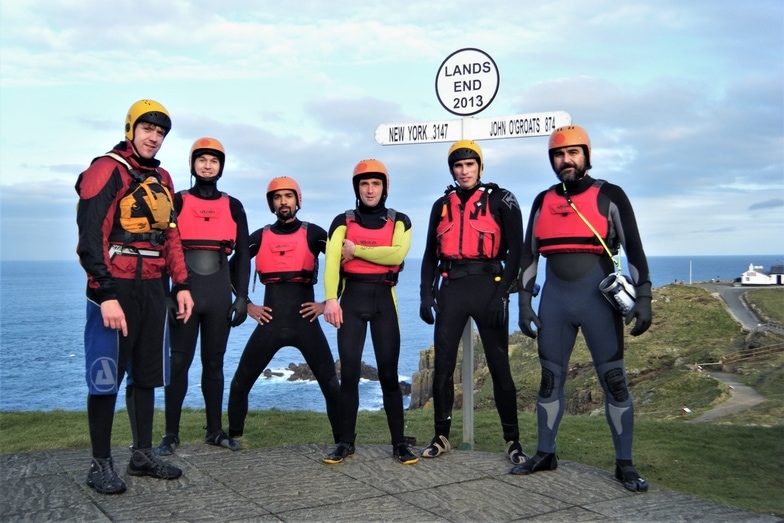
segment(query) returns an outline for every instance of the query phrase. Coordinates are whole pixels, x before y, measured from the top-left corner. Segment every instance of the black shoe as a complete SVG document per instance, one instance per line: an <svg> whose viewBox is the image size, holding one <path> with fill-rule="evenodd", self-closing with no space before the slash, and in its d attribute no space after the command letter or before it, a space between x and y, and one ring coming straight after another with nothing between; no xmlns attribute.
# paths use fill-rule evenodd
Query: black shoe
<svg viewBox="0 0 784 523"><path fill-rule="evenodd" d="M431 441L431 443L420 452L420 456L426 458L434 458L451 450L451 446L446 436L440 435L435 435Z"/></svg>
<svg viewBox="0 0 784 523"><path fill-rule="evenodd" d="M155 448L155 453L161 456L166 456L174 454L176 448L180 445L180 441L177 434L167 434L162 436L162 440L158 447Z"/></svg>
<svg viewBox="0 0 784 523"><path fill-rule="evenodd" d="M513 465L518 465L522 464L530 458L524 452L521 443L517 440L512 441L507 441L506 446L506 453L510 460Z"/></svg>
<svg viewBox="0 0 784 523"><path fill-rule="evenodd" d="M205 435L205 443L209 444L223 447L228 449L234 451L240 450L240 444L236 441L230 437L221 429L213 433Z"/></svg>
<svg viewBox="0 0 784 523"><path fill-rule="evenodd" d="M393 454L397 459L401 463L407 465L414 464L418 462L418 458L411 451L409 445L404 442L393 445Z"/></svg>
<svg viewBox="0 0 784 523"><path fill-rule="evenodd" d="M182 470L161 460L150 448L144 449L132 449L132 456L127 469L128 474L135 476L148 476L160 479L178 479L182 474Z"/></svg>
<svg viewBox="0 0 784 523"><path fill-rule="evenodd" d="M557 455L554 453L547 453L537 452L535 455L529 458L523 463L514 467L510 471L511 474L520 475L526 475L541 471L551 471L556 469L558 462Z"/></svg>
<svg viewBox="0 0 784 523"><path fill-rule="evenodd" d="M87 476L87 485L92 488L97 492L103 494L119 494L125 492L126 486L122 479L116 473L113 467L113 459L110 457L105 459L93 458L90 469Z"/></svg>
<svg viewBox="0 0 784 523"><path fill-rule="evenodd" d="M646 480L642 478L632 465L621 466L616 463L615 475L616 479L620 481L627 490L634 492L646 492L648 489L648 484Z"/></svg>
<svg viewBox="0 0 784 523"><path fill-rule="evenodd" d="M340 442L333 452L322 458L322 462L329 464L337 464L343 462L345 458L352 456L355 452L355 447L354 443L344 442Z"/></svg>

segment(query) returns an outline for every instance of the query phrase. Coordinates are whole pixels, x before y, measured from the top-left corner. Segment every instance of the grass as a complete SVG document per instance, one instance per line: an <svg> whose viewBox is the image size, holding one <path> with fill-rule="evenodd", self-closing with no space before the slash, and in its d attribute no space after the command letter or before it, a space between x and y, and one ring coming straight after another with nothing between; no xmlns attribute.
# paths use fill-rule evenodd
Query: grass
<svg viewBox="0 0 784 523"><path fill-rule="evenodd" d="M784 497L780 494L784 457L784 352L744 363L736 368L740 379L763 395L767 401L748 410L707 424L685 422L727 399L727 388L691 366L696 363L716 362L722 355L746 348L782 343L782 337L767 332L743 333L718 300L700 288L681 285L670 285L654 290L654 324L648 332L636 338L627 337L626 364L636 411L634 458L640 473L655 485L746 509L784 517ZM566 389L568 413L559 430L558 451L562 459L579 462L612 472L614 451L603 411L603 396L583 340L578 336ZM0 412L0 450L2 454L63 448L90 448L85 412ZM271 410L249 412L242 446L248 448L331 442L331 431L325 413ZM522 441L527 452L532 453L536 445L536 420L533 412L540 379L536 345L517 332L510 337L511 363L517 386ZM481 365L475 375L477 384L474 419L475 450L504 452L489 376ZM389 438L384 412L359 412L358 444L388 444ZM772 319L784 314L783 289L749 290L748 299ZM420 447L432 437L432 410L414 410L406 413L406 435L416 437ZM184 443L197 444L203 442L204 411L184 409L180 436ZM126 446L131 438L125 410L117 410L112 445ZM462 432L462 413L456 408L452 432L458 439ZM163 411L156 411L154 430L156 437L164 431ZM680 415L683 404L693 411L687 418ZM478 342L476 361L481 364L483 356Z"/></svg>

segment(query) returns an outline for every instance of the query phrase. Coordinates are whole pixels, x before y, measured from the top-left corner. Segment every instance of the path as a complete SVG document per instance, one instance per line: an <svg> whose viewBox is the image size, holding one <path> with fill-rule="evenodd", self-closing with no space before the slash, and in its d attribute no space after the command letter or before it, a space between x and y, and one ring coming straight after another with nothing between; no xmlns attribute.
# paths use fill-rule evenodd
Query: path
<svg viewBox="0 0 784 523"><path fill-rule="evenodd" d="M451 522L685 522L780 522L781 518L753 512L671 491L652 484L647 494L627 492L609 472L570 461L561 461L556 471L526 476L509 475L510 463L502 452L455 451L433 460L423 460L412 466L399 465L391 456L390 445L358 445L356 455L340 465L325 465L319 460L333 445L310 445L253 449L233 452L202 444L180 446L171 461L185 471L179 480L166 481L128 476L124 469L129 455L127 448L112 449L129 491L119 496L98 495L84 483L90 457L88 449L68 449L0 456L0 521L161 522L230 521L239 522L360 521Z"/></svg>

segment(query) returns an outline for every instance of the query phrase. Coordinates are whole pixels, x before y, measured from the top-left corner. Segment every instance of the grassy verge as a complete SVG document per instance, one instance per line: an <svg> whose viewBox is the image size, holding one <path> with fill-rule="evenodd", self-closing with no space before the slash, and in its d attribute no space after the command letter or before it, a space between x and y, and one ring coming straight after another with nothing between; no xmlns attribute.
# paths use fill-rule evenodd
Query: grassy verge
<svg viewBox="0 0 784 523"><path fill-rule="evenodd" d="M750 510L784 516L784 498L780 494L781 471L784 467L784 426L763 427L726 424L686 423L682 420L641 420L636 423L635 446L635 461L642 475L658 486ZM0 414L0 454L61 448L90 448L85 412L50 412L4 412ZM330 428L325 413L271 410L249 412L245 435L241 440L244 449L253 448L314 443L327 444L331 442ZM603 415L595 416L565 416L559 434L559 454L562 459L579 462L612 472L614 455L609 430ZM504 448L497 415L493 410L475 411L475 450L502 453ZM390 442L384 412L361 412L358 421L358 444L385 444ZM432 437L432 410L406 412L406 435L415 436L420 447ZM198 444L203 442L204 411L187 409L183 412L181 436L184 443ZM521 435L526 451L535 452L536 420L532 413L520 413ZM125 411L116 414L113 445L120 446L129 444L130 432ZM454 443L458 443L462 432L462 415L456 410L453 427ZM164 426L163 411L157 411L155 422L155 434L161 434Z"/></svg>

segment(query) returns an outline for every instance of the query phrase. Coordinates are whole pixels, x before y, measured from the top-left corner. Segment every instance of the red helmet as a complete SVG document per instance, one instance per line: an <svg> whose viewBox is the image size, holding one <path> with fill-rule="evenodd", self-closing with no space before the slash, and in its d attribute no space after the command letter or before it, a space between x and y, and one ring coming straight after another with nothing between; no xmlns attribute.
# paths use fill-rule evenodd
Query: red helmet
<svg viewBox="0 0 784 523"><path fill-rule="evenodd" d="M553 150L564 147L578 145L583 148L586 158L586 170L591 168L591 164L590 160L591 154L591 146L590 139L586 131L581 127L573 125L559 127L554 130L549 139L548 150L551 166L553 162Z"/></svg>
<svg viewBox="0 0 784 523"><path fill-rule="evenodd" d="M382 180L383 184L383 196L387 197L390 183L387 169L382 162L374 159L366 159L360 161L355 167L353 173L352 181L356 197L359 199L359 181L363 179L372 178L378 178Z"/></svg>
<svg viewBox="0 0 784 523"><path fill-rule="evenodd" d="M225 161L225 151L221 142L214 138L204 137L196 140L192 145L189 158L190 171L192 175L196 176L194 169L194 162L197 157L204 154L209 154L218 158L220 162L220 167L217 178L221 177L223 172Z"/></svg>
<svg viewBox="0 0 784 523"><path fill-rule="evenodd" d="M268 185L266 195L269 207L271 212L275 212L272 199L274 192L281 190L293 190L297 196L297 209L301 208L302 202L302 195L299 184L293 178L285 176L272 178Z"/></svg>

